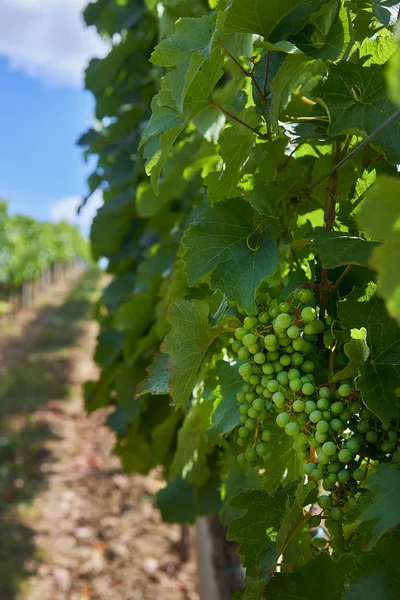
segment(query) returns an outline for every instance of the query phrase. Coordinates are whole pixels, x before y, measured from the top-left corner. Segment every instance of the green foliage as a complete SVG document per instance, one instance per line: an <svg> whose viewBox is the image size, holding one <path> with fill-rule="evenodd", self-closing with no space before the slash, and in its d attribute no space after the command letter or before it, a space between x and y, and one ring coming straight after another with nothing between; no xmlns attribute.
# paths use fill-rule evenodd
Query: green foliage
<svg viewBox="0 0 400 600"><path fill-rule="evenodd" d="M105 200L92 225L91 239L94 258L107 257L112 281L104 292L97 311L101 329L95 356L101 370L99 381L86 384L88 410L113 405L109 423L117 432L117 452L125 469L143 473L161 464L167 485L156 498L165 521L194 522L198 514L218 513L224 522L230 521L230 537L237 540L248 572L243 599L281 598L352 600L374 597L395 598L399 571L391 560L399 524L395 498L398 494L400 414L399 184L396 166L400 161L399 51L394 31L399 3L364 0L248 0L216 1L192 0L119 2L99 0L88 5L84 17L106 40L113 39L109 56L91 61L85 83L96 99L96 124L78 142L95 163L86 200L100 187ZM309 518L321 512L327 527L312 527ZM288 372L299 368L298 381L289 387ZM310 416L317 402L328 407ZM268 347L265 336L278 336ZM301 409L308 397L310 412Z"/></svg>
<svg viewBox="0 0 400 600"><path fill-rule="evenodd" d="M7 202L0 201L0 283L7 284L11 286L19 286L23 282L34 281L39 278L43 270L56 263L63 264L71 263L79 258L89 260L89 251L87 243L77 228L66 222L53 223L39 222L29 217L21 215L12 216L7 213Z"/></svg>

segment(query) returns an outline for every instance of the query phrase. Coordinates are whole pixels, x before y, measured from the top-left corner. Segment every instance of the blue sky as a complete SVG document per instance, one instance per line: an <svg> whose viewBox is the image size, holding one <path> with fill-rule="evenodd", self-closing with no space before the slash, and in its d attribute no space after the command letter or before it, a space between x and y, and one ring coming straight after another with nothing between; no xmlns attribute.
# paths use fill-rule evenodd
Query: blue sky
<svg viewBox="0 0 400 600"><path fill-rule="evenodd" d="M86 178L89 168L83 161L81 150L75 145L77 138L91 123L94 106L91 94L83 91L83 73L89 57L104 54L105 46L97 36L83 25L80 14L86 0L0 0L0 79L2 83L0 98L0 140L0 197L8 199L10 211L30 214L43 220L66 218L87 228L95 210L102 201L98 194L84 215L79 220L75 215L75 209L86 190Z"/></svg>

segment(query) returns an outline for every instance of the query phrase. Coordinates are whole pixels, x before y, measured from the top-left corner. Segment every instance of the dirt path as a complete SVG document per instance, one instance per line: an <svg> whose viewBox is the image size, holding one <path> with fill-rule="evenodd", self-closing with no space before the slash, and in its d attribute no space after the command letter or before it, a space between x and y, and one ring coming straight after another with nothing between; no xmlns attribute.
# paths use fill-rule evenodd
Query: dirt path
<svg viewBox="0 0 400 600"><path fill-rule="evenodd" d="M96 325L87 320L90 304L89 297L95 281L87 276L59 308L48 309L40 332L12 338L14 356L18 356L18 364L8 368L0 379L8 379L8 385L0 391L3 419L0 429L3 438L9 441L4 445L12 453L6 462L8 470L1 486L0 563L0 599L8 600L198 600L196 589L196 569L193 559L182 565L179 553L180 527L163 524L153 504L154 494L163 485L156 474L149 477L127 476L120 472L118 460L112 456L113 434L103 425L106 412L85 416L80 386L86 379L97 376L91 357L97 333Z"/></svg>

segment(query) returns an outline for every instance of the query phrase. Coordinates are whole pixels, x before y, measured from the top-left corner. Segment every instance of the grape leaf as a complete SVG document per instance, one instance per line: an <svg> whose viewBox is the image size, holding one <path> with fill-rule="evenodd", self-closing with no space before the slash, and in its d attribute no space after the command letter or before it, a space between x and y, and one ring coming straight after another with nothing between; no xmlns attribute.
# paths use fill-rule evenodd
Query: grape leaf
<svg viewBox="0 0 400 600"><path fill-rule="evenodd" d="M169 389L170 375L167 369L168 355L164 354L158 354L155 358L148 370L149 375L147 379L138 385L136 389L136 396L138 397L146 393L150 393L154 395L161 394L169 394Z"/></svg>
<svg viewBox="0 0 400 600"><path fill-rule="evenodd" d="M171 326L171 330L166 337L161 350L170 356L167 365L170 376L170 393L177 406L181 406L187 402L197 381L198 372L209 346L222 332L217 328L210 328L208 324L209 306L205 301L198 301L178 300L171 304L167 315Z"/></svg>
<svg viewBox="0 0 400 600"><path fill-rule="evenodd" d="M348 342L344 344L343 348L346 355L349 359L349 361L347 365L333 376L333 381L340 381L345 379L357 377L361 365L368 359L369 353L369 349L366 343L366 335L364 339L360 338L352 339Z"/></svg>
<svg viewBox="0 0 400 600"><path fill-rule="evenodd" d="M368 267L373 250L379 245L361 238L339 232L321 232L316 235L313 248L321 255L323 266L328 269L332 269L336 267L349 264L353 264Z"/></svg>
<svg viewBox="0 0 400 600"><path fill-rule="evenodd" d="M190 409L178 434L178 440L177 447L171 468L171 475L172 479L183 478L189 482L200 486L204 484L209 477L209 471L207 465L207 454L212 451L212 445L206 440L205 432L208 428L210 423L210 415L212 408L212 401L204 401L197 401Z"/></svg>
<svg viewBox="0 0 400 600"><path fill-rule="evenodd" d="M326 553L321 553L314 561L310 563L304 568L292 574L276 574L266 588L266 597L270 600L320 600L322 589L324 599L329 600L342 600L345 588L346 578L351 562L347 556L338 563L333 561L331 557Z"/></svg>
<svg viewBox="0 0 400 600"><path fill-rule="evenodd" d="M349 329L366 327L367 331L367 343L370 350L370 355L368 360L362 364L359 370L360 375L357 380L364 402L379 418L385 422L392 418L400 418L400 399L397 391L400 386L400 331L396 324L389 316L382 301L373 293L375 288L361 288L355 287L349 295L337 304L339 318Z"/></svg>
<svg viewBox="0 0 400 600"><path fill-rule="evenodd" d="M250 488L255 489L261 488L261 481L258 472L248 464L239 465L237 461L236 456L231 453L227 453L224 457L223 469L221 479L223 486L224 498L224 502L220 511L220 516L223 523L231 521L242 514L242 509L235 509L229 505L229 500L240 492Z"/></svg>
<svg viewBox="0 0 400 600"><path fill-rule="evenodd" d="M267 492L271 494L283 483L293 482L304 475L303 462L298 459L297 454L293 448L293 442L275 422L271 420L266 427L271 433L272 437L269 446L269 451L272 455L265 464L262 479L263 487Z"/></svg>
<svg viewBox="0 0 400 600"><path fill-rule="evenodd" d="M233 0L227 16L225 24L225 33L245 33L258 34L268 39L273 31L277 29L276 35L271 39L272 43L276 37L278 41L292 32L296 32L304 24L314 11L320 5L320 1L306 0L271 0L267 2L263 0ZM289 19L294 12L295 18Z"/></svg>
<svg viewBox="0 0 400 600"><path fill-rule="evenodd" d="M398 534L393 536L384 538L374 547L372 552L358 554L358 567L350 574L352 575L348 589L345 593L344 600L375 600L379 599L386 600L396 600L398 596L398 592L400 588L400 569L398 557L398 550L400 542L400 538Z"/></svg>
<svg viewBox="0 0 400 600"><path fill-rule="evenodd" d="M244 382L238 372L238 368L243 361L239 361L234 365L225 361L217 361L215 369L209 372L210 377L215 378L215 384L218 388L212 393L215 399L213 412L211 417L212 425L207 431L207 438L213 443L217 444L221 442L221 437L234 429L240 422L239 404L236 398L237 392L241 390Z"/></svg>
<svg viewBox="0 0 400 600"><path fill-rule="evenodd" d="M324 74L326 69L324 63L320 60L313 60L301 54L295 54L293 55L288 55L276 75L272 80L270 84L270 91L272 95L271 112L270 117L272 125L276 132L280 135L279 116L282 108L286 106L290 100L292 92L296 89L305 86L313 87L321 78Z"/></svg>
<svg viewBox="0 0 400 600"><path fill-rule="evenodd" d="M378 288L378 293L385 298L387 308L390 314L400 322L400 271L398 267L398 263L400 256L400 232L398 228L398 223L400 216L400 182L396 178L382 175L377 178L374 184L367 192L357 219L366 234L376 239L382 240L383 244L376 247L370 260L370 265L379 271Z"/></svg>
<svg viewBox="0 0 400 600"><path fill-rule="evenodd" d="M241 178L244 165L247 163L250 151L254 145L256 140L256 135L252 131L240 124L236 124L224 130L220 137L220 154L223 161L222 172L212 172L206 177L205 182L208 188L208 197L211 203L226 199L233 198L238 194L238 184ZM253 107L239 114L239 117L250 125L255 126L260 119L255 113Z"/></svg>
<svg viewBox="0 0 400 600"><path fill-rule="evenodd" d="M370 474L363 483L363 487L370 490L372 495L372 503L361 514L359 518L362 521L375 521L369 533L366 537L366 549L369 551L382 535L393 528L397 527L400 522L400 508L398 500L400 496L400 470L395 466L381 464L376 471Z"/></svg>
<svg viewBox="0 0 400 600"><path fill-rule="evenodd" d="M343 61L337 64L329 64L328 73L312 91L312 95L326 107L330 117L329 135L335 136L345 133L351 133L359 135L368 135L372 133L387 119L395 112L396 108L387 95L384 73L384 66L372 64L368 67ZM400 131L400 115L383 131L376 136L371 143L384 151L389 162L393 164L400 162L400 148L398 142Z"/></svg>
<svg viewBox="0 0 400 600"><path fill-rule="evenodd" d="M275 271L279 255L273 236L268 228L260 229L260 222L255 222L255 212L245 200L237 198L221 202L213 208L206 209L195 223L185 233L182 243L186 249L182 255L189 284L192 285L211 271L211 284L213 288L221 290L228 298L235 301L249 312L253 311L255 290L264 279Z"/></svg>
<svg viewBox="0 0 400 600"><path fill-rule="evenodd" d="M388 90L389 96L393 103L400 107L400 49L398 49L388 62L388 66L385 73L387 79L388 85Z"/></svg>
<svg viewBox="0 0 400 600"><path fill-rule="evenodd" d="M171 482L157 493L156 500L157 506L161 512L162 519L166 522L179 523L193 523L197 517L198 511L198 506L197 491L196 487L190 484L183 479L178 479Z"/></svg>
<svg viewBox="0 0 400 600"><path fill-rule="evenodd" d="M311 491L315 489L315 483L310 483L305 486L297 482L285 487L280 487L272 497L263 490L247 490L235 496L228 503L232 508L246 510L246 514L229 523L228 532L228 538L239 543L238 553L243 556L243 564L246 569L246 573L251 577L257 575L268 581L272 575L279 558L288 540L304 519L303 506Z"/></svg>
<svg viewBox="0 0 400 600"><path fill-rule="evenodd" d="M215 19L213 15L207 15L201 18L183 18L177 21L174 35L161 41L151 55L151 62L166 68L175 67L163 78L163 87L170 90L179 111L183 111L183 101L187 91L194 78L206 60L210 58L214 39L215 27Z"/></svg>

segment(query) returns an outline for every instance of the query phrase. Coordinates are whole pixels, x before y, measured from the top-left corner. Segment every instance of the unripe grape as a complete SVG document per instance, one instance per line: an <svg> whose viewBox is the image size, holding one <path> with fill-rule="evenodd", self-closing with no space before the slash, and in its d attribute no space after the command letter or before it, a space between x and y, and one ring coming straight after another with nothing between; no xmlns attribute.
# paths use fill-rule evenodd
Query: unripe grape
<svg viewBox="0 0 400 600"><path fill-rule="evenodd" d="M237 444L242 447L247 446L249 442L248 441L246 438L238 437L237 440Z"/></svg>
<svg viewBox="0 0 400 600"><path fill-rule="evenodd" d="M282 355L279 360L279 361L282 366L287 366L291 364L292 360L290 356L286 355Z"/></svg>
<svg viewBox="0 0 400 600"><path fill-rule="evenodd" d="M237 456L237 462L240 464L244 464L246 461L246 457L244 453L242 453Z"/></svg>
<svg viewBox="0 0 400 600"><path fill-rule="evenodd" d="M256 398L256 394L252 391L250 392L246 392L245 399L246 397L246 402L252 403L255 398Z"/></svg>
<svg viewBox="0 0 400 600"><path fill-rule="evenodd" d="M299 427L297 423L295 422L290 422L286 424L285 429L285 433L290 436L292 437L296 437L299 433Z"/></svg>
<svg viewBox="0 0 400 600"><path fill-rule="evenodd" d="M323 420L322 420L318 422L316 426L317 431L321 432L322 433L327 433L329 429L329 423Z"/></svg>
<svg viewBox="0 0 400 600"><path fill-rule="evenodd" d="M357 431L363 434L367 433L367 432L370 428L369 422L367 421L359 421L361 422L357 423Z"/></svg>
<svg viewBox="0 0 400 600"><path fill-rule="evenodd" d="M309 396L313 394L315 390L314 386L310 383L304 383L302 387L302 391L305 395ZM322 414L321 417L322 419Z"/></svg>
<svg viewBox="0 0 400 600"><path fill-rule="evenodd" d="M304 471L306 475L310 476L312 472L316 467L316 463L312 463L306 463L304 466Z"/></svg>
<svg viewBox="0 0 400 600"><path fill-rule="evenodd" d="M291 309L291 305L288 302L284 301L279 304L279 309L281 312L282 313L290 313Z"/></svg>
<svg viewBox="0 0 400 600"><path fill-rule="evenodd" d="M300 337L294 339L292 343L294 349L298 352L303 352L306 347L306 343L304 339Z"/></svg>
<svg viewBox="0 0 400 600"><path fill-rule="evenodd" d="M253 418L248 418L245 423L245 427L250 431L255 429L256 424L256 420Z"/></svg>
<svg viewBox="0 0 400 600"><path fill-rule="evenodd" d="M338 415L342 412L344 408L342 403L340 402L334 402L331 406L330 410L334 415Z"/></svg>
<svg viewBox="0 0 400 600"><path fill-rule="evenodd" d="M366 441L370 443L374 443L377 441L378 437L377 433L374 431L371 430L367 432L365 436Z"/></svg>
<svg viewBox="0 0 400 600"><path fill-rule="evenodd" d="M316 312L314 308L310 307L306 307L302 310L301 314L301 318L304 322L309 323L310 323L316 319Z"/></svg>
<svg viewBox="0 0 400 600"><path fill-rule="evenodd" d="M258 385L260 381L260 378L256 375L254 374L250 376L249 381L253 386Z"/></svg>
<svg viewBox="0 0 400 600"><path fill-rule="evenodd" d="M315 481L317 481L323 478L323 473L320 469L316 468L311 472L310 477Z"/></svg>
<svg viewBox="0 0 400 600"><path fill-rule="evenodd" d="M259 352L254 355L254 361L259 364L263 364L266 360L266 357L264 353L263 352Z"/></svg>
<svg viewBox="0 0 400 600"><path fill-rule="evenodd" d="M245 400L245 392L242 390L240 390L236 395L236 399L240 402L244 402Z"/></svg>
<svg viewBox="0 0 400 600"><path fill-rule="evenodd" d="M304 304L306 304L311 301L313 296L312 292L309 289L301 288L297 290L296 289L295 297L298 301Z"/></svg>
<svg viewBox="0 0 400 600"><path fill-rule="evenodd" d="M293 410L299 413L304 411L305 405L304 401L303 401L299 399L293 402Z"/></svg>
<svg viewBox="0 0 400 600"><path fill-rule="evenodd" d="M311 412L310 417L310 421L313 423L318 423L321 419L322 421L322 414L320 411L316 410L315 410Z"/></svg>
<svg viewBox="0 0 400 600"><path fill-rule="evenodd" d="M341 420L339 419L335 418L330 421L330 426L333 431L338 432L343 430L343 424Z"/></svg>
<svg viewBox="0 0 400 600"><path fill-rule="evenodd" d="M383 442L381 448L382 452L385 454L387 454L392 453L395 449L395 444L389 443L391 442Z"/></svg>
<svg viewBox="0 0 400 600"><path fill-rule="evenodd" d="M340 462L345 464L351 461L352 457L352 455L350 451L346 448L339 451L338 456L338 458Z"/></svg>
<svg viewBox="0 0 400 600"><path fill-rule="evenodd" d="M340 462L332 462L328 465L328 469L327 467L329 473L333 473L337 474L342 470L342 466Z"/></svg>
<svg viewBox="0 0 400 600"><path fill-rule="evenodd" d="M359 450L360 446L358 442L355 438L351 438L346 441L346 446L349 451L353 454L357 454Z"/></svg>
<svg viewBox="0 0 400 600"><path fill-rule="evenodd" d="M274 326L275 324L277 328L284 330L286 330L291 326L292 322L292 318L289 314L283 313L282 313L278 315L274 321Z"/></svg>
<svg viewBox="0 0 400 600"><path fill-rule="evenodd" d="M247 330L243 327L240 327L235 330L235 336L239 341L243 340L243 337L247 334Z"/></svg>
<svg viewBox="0 0 400 600"><path fill-rule="evenodd" d="M307 400L305 404L305 412L310 415L311 413L315 411L317 407L315 402L311 400Z"/></svg>
<svg viewBox="0 0 400 600"><path fill-rule="evenodd" d="M269 363L267 363L262 365L262 372L267 375L270 375L274 373L274 369L273 366Z"/></svg>
<svg viewBox="0 0 400 600"><path fill-rule="evenodd" d="M322 411L323 415L323 419L329 423L332 419L333 416L330 410L326 410Z"/></svg>
<svg viewBox="0 0 400 600"><path fill-rule="evenodd" d="M294 352L291 356L291 360L292 364L296 367L301 365L303 363L304 359L302 355L297 352Z"/></svg>
<svg viewBox="0 0 400 600"><path fill-rule="evenodd" d="M279 340L279 344L282 348L286 348L285 349L291 345L291 341L289 337L284 337L286 338L280 338Z"/></svg>
<svg viewBox="0 0 400 600"><path fill-rule="evenodd" d="M256 453L260 456L265 456L268 452L268 448L267 444L263 443L259 443L256 447Z"/></svg>
<svg viewBox="0 0 400 600"><path fill-rule="evenodd" d="M302 383L300 379L296 378L297 379L293 379L289 382L289 386L292 391L296 392L300 391L302 387Z"/></svg>
<svg viewBox="0 0 400 600"><path fill-rule="evenodd" d="M346 423L350 420L351 416L351 414L349 410L343 410L340 414L339 416L340 420L344 423Z"/></svg>
<svg viewBox="0 0 400 600"><path fill-rule="evenodd" d="M268 351L267 354L267 360L272 363L273 362L278 360L279 358L279 352L277 351Z"/></svg>
<svg viewBox="0 0 400 600"><path fill-rule="evenodd" d="M319 505L322 509L329 509L332 505L332 500L330 496L326 495L321 495L318 499L317 501Z"/></svg>
<svg viewBox="0 0 400 600"><path fill-rule="evenodd" d="M267 387L268 390L273 393L277 392L279 389L279 384L277 380L273 379L268 382Z"/></svg>
<svg viewBox="0 0 400 600"><path fill-rule="evenodd" d="M276 306L271 306L271 307L268 312L269 312L269 314L273 319L277 317L280 312L278 307Z"/></svg>
<svg viewBox="0 0 400 600"><path fill-rule="evenodd" d="M263 430L261 437L264 442L270 442L272 438L272 435L270 431L268 430Z"/></svg>
<svg viewBox="0 0 400 600"><path fill-rule="evenodd" d="M286 413L285 412L281 412L276 418L276 422L279 427L283 428L288 424L290 420L290 416Z"/></svg>
<svg viewBox="0 0 400 600"><path fill-rule="evenodd" d="M315 439L321 444L322 444L327 441L328 437L328 435L329 434L318 431L316 431L315 434Z"/></svg>
<svg viewBox="0 0 400 600"><path fill-rule="evenodd" d="M333 442L329 441L323 444L322 449L325 454L329 456L335 454L336 450L336 446Z"/></svg>
<svg viewBox="0 0 400 600"><path fill-rule="evenodd" d="M397 431L391 430L390 429L387 433L388 441L391 443L393 443L397 441L398 436L396 432Z"/></svg>
<svg viewBox="0 0 400 600"><path fill-rule="evenodd" d="M354 401L350 403L352 404L349 405L349 409L351 413L351 414L355 415L356 414L360 411L362 406L361 404L362 403L357 400Z"/></svg>
<svg viewBox="0 0 400 600"><path fill-rule="evenodd" d="M281 290L279 286L274 286L268 289L268 293L271 299L273 299L277 298L281 294Z"/></svg>
<svg viewBox="0 0 400 600"><path fill-rule="evenodd" d="M300 378L300 373L297 369L291 368L288 372L288 377L289 381Z"/></svg>
<svg viewBox="0 0 400 600"><path fill-rule="evenodd" d="M270 316L267 312L263 312L259 314L258 319L259 322L265 325L269 323L270 321Z"/></svg>
<svg viewBox="0 0 400 600"><path fill-rule="evenodd" d="M256 390L257 395L260 396L261 396L264 390L264 386L262 385L262 381L261 383L257 385Z"/></svg>
<svg viewBox="0 0 400 600"><path fill-rule="evenodd" d="M250 435L250 431L247 427L243 426L245 427L240 427L238 431L238 435L243 438L248 436Z"/></svg>
<svg viewBox="0 0 400 600"><path fill-rule="evenodd" d="M328 387L324 386L319 389L319 394L320 398L322 398L329 399L331 395L331 391L330 390Z"/></svg>
<svg viewBox="0 0 400 600"><path fill-rule="evenodd" d="M258 318L256 317L251 317L249 316L244 319L244 327L249 331L254 328L258 325Z"/></svg>
<svg viewBox="0 0 400 600"><path fill-rule="evenodd" d="M243 363L245 364L240 365L239 370L238 368L239 374L243 377L250 377L253 371L253 367L248 363Z"/></svg>
<svg viewBox="0 0 400 600"><path fill-rule="evenodd" d="M363 420L368 420L372 418L373 417L373 413L368 409L364 407L364 408L361 409L359 415L362 421Z"/></svg>
<svg viewBox="0 0 400 600"><path fill-rule="evenodd" d="M264 400L261 398L257 398L253 401L252 405L255 410L259 411L263 409L264 407Z"/></svg>
<svg viewBox="0 0 400 600"><path fill-rule="evenodd" d="M363 469L359 468L358 468L354 470L352 474L353 478L357 481L362 481L365 477L365 473Z"/></svg>
<svg viewBox="0 0 400 600"><path fill-rule="evenodd" d="M247 419L247 414L245 415L241 414L239 419L241 424L244 424Z"/></svg>
<svg viewBox="0 0 400 600"><path fill-rule="evenodd" d="M301 425L306 425L308 422L308 415L303 412L301 413L297 413L297 415L296 419L300 426Z"/></svg>
<svg viewBox="0 0 400 600"><path fill-rule="evenodd" d="M291 325L287 330L287 334L290 339L294 339L293 340L298 338L300 334L300 330L297 326L293 325Z"/></svg>
<svg viewBox="0 0 400 600"><path fill-rule="evenodd" d="M329 406L329 401L325 398L319 398L317 402L317 408L322 411L328 409L330 405Z"/></svg>
<svg viewBox="0 0 400 600"><path fill-rule="evenodd" d="M239 406L239 412L244 415L247 415L247 412L250 407L251 406L247 403L244 403Z"/></svg>
<svg viewBox="0 0 400 600"><path fill-rule="evenodd" d="M349 510L355 510L357 507L357 500L354 498L349 498L348 501L348 506Z"/></svg>
<svg viewBox="0 0 400 600"><path fill-rule="evenodd" d="M275 404L278 408L282 408L284 405L285 401L285 397L283 393L278 391L273 394L272 399Z"/></svg>
<svg viewBox="0 0 400 600"><path fill-rule="evenodd" d="M245 455L247 461L251 462L257 459L257 454L255 449L253 448L246 450Z"/></svg>
<svg viewBox="0 0 400 600"><path fill-rule="evenodd" d="M319 515L314 515L310 517L309 522L309 526L313 528L318 528L321 523L321 516ZM327 541L328 540L322 540L324 541L324 545L326 545ZM317 539L324 539L322 538L314 538Z"/></svg>
<svg viewBox="0 0 400 600"><path fill-rule="evenodd" d="M351 476L349 471L344 469L343 469L339 471L338 475L338 479L340 483L346 483L350 480Z"/></svg>
<svg viewBox="0 0 400 600"><path fill-rule="evenodd" d="M343 397L347 397L352 394L352 389L350 385L346 384L343 384L339 387L338 392L339 396Z"/></svg>
<svg viewBox="0 0 400 600"><path fill-rule="evenodd" d="M257 419L259 416L259 411L252 407L250 407L247 413L248 417L249 417L252 419Z"/></svg>
<svg viewBox="0 0 400 600"><path fill-rule="evenodd" d="M287 387L289 383L289 381L288 376L286 371L282 371L278 373L277 372L276 379L281 386Z"/></svg>
<svg viewBox="0 0 400 600"><path fill-rule="evenodd" d="M246 333L243 338L242 341L243 345L249 348L257 343L257 338L254 334L250 333Z"/></svg>
<svg viewBox="0 0 400 600"><path fill-rule="evenodd" d="M251 355L252 354L254 355L260 352L260 345L257 343L247 348Z"/></svg>
<svg viewBox="0 0 400 600"><path fill-rule="evenodd" d="M338 521L342 520L343 516L343 511L339 508L341 507L333 507L330 512L330 517L336 521Z"/></svg>

